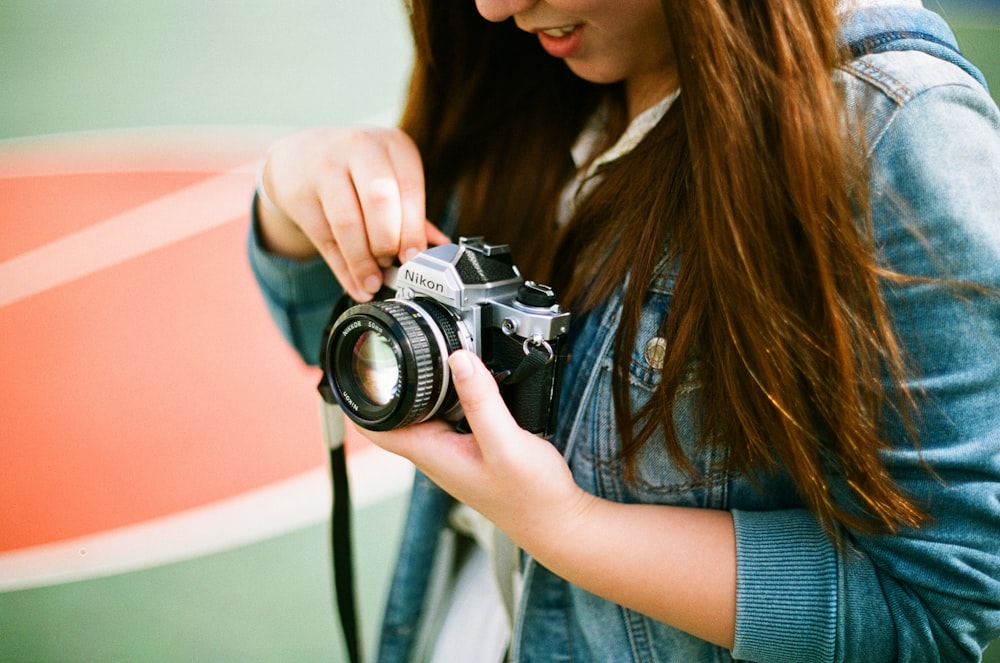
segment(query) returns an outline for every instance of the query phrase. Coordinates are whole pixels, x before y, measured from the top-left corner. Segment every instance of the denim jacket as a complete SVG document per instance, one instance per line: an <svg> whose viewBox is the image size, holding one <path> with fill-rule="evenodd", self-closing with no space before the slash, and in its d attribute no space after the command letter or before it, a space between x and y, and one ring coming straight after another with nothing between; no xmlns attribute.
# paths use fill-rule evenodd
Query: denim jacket
<svg viewBox="0 0 1000 663"><path fill-rule="evenodd" d="M909 385L920 406L920 448L914 452L897 417L886 414L887 466L903 489L931 516L921 527L891 535L867 536L845 531L846 548L837 548L802 503L787 475L779 472L754 482L726 469L712 450L687 449L699 472L694 476L676 467L655 439L642 450L635 480L625 483L615 463L618 441L610 391L618 297L614 297L573 325L572 355L563 384L560 425L553 440L563 450L579 485L609 500L727 509L734 515L737 547L736 639L729 652L591 594L559 578L529 558L524 563L524 586L514 628L511 659L518 662L679 662L744 660L778 662L978 661L983 647L1000 634L1000 298L981 289L953 290L945 278L1000 290L1000 116L978 71L959 54L951 31L937 15L919 8L883 7L855 12L845 20L842 36L857 57L835 74L847 93L849 117L859 117L872 174L871 205L878 258L888 269L936 280L884 286L884 297L914 376ZM384 614L379 661L398 663L412 658L432 563L452 500L418 472L413 489L400 554ZM339 288L322 262L297 264L264 254L251 239L250 260L275 319L307 360L316 361L319 333ZM669 313L675 273L665 268L650 286L631 363L630 396L640 405L660 380L655 352L661 320ZM682 401L675 420L696 439L696 423ZM683 392L688 405L699 397L693 380Z"/></svg>

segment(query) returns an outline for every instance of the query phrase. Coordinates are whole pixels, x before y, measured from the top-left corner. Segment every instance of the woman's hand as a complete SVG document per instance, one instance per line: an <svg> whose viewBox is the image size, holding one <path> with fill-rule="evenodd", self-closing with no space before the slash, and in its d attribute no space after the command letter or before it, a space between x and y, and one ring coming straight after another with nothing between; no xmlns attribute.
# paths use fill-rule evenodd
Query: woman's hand
<svg viewBox="0 0 1000 663"><path fill-rule="evenodd" d="M321 254L347 292L357 301L367 301L382 285L382 270L398 258L404 262L431 244L447 243L448 238L426 220L423 169L420 156L414 142L400 129L376 127L338 127L306 130L283 138L270 147L260 181L270 199L285 215L278 214L263 205L258 208L262 241L267 250L298 260Z"/></svg>
<svg viewBox="0 0 1000 663"><path fill-rule="evenodd" d="M736 580L735 537L732 516L726 511L647 504L622 504L594 497L576 485L567 465L553 445L519 428L502 400L490 372L473 353L458 350L449 360L456 389L473 434L457 434L448 423L436 421L385 433L365 432L377 445L408 458L441 487L488 518L547 569L586 590L725 647L732 648L735 629Z"/></svg>
<svg viewBox="0 0 1000 663"><path fill-rule="evenodd" d="M364 432L375 444L409 459L442 488L492 521L520 545L530 550L546 541L560 540L560 532L571 530L595 499L576 485L562 456L551 443L519 428L502 399L492 375L475 354L458 350L449 360L456 389L461 399L464 412L473 434L467 435L456 433L451 425L439 420L386 433Z"/></svg>

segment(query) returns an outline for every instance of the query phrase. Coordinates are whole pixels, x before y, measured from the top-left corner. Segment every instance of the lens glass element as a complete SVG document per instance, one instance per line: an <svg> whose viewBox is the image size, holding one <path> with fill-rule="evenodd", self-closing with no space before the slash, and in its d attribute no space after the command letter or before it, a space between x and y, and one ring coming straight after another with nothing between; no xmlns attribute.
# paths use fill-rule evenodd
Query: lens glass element
<svg viewBox="0 0 1000 663"><path fill-rule="evenodd" d="M367 331L359 335L354 345L351 366L355 383L367 399L375 405L383 406L388 404L397 397L400 371L393 348L385 337L373 331Z"/></svg>

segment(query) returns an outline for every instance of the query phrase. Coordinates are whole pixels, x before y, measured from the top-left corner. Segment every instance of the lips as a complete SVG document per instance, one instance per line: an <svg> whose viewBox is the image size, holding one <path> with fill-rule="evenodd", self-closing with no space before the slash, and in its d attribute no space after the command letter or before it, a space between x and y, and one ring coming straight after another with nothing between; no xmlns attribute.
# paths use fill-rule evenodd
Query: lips
<svg viewBox="0 0 1000 663"><path fill-rule="evenodd" d="M542 47L551 55L559 58L566 58L571 57L578 52L581 46L583 37L583 25L576 25L560 26L535 30Z"/></svg>

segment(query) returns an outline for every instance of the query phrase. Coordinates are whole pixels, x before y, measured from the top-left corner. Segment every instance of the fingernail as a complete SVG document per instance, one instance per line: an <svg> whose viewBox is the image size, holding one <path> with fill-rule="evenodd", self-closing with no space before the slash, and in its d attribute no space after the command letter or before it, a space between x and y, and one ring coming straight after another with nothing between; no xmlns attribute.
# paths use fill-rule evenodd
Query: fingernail
<svg viewBox="0 0 1000 663"><path fill-rule="evenodd" d="M402 257L402 262L407 262L411 260L419 254L420 250L416 248L409 248L403 252Z"/></svg>
<svg viewBox="0 0 1000 663"><path fill-rule="evenodd" d="M377 293L381 287L382 283L381 277L377 275L371 275L364 280L363 286L366 291L373 294Z"/></svg>
<svg viewBox="0 0 1000 663"><path fill-rule="evenodd" d="M449 358L449 363L453 376L458 379L463 379L473 375L474 367L469 357L465 353L459 352L455 352Z"/></svg>

